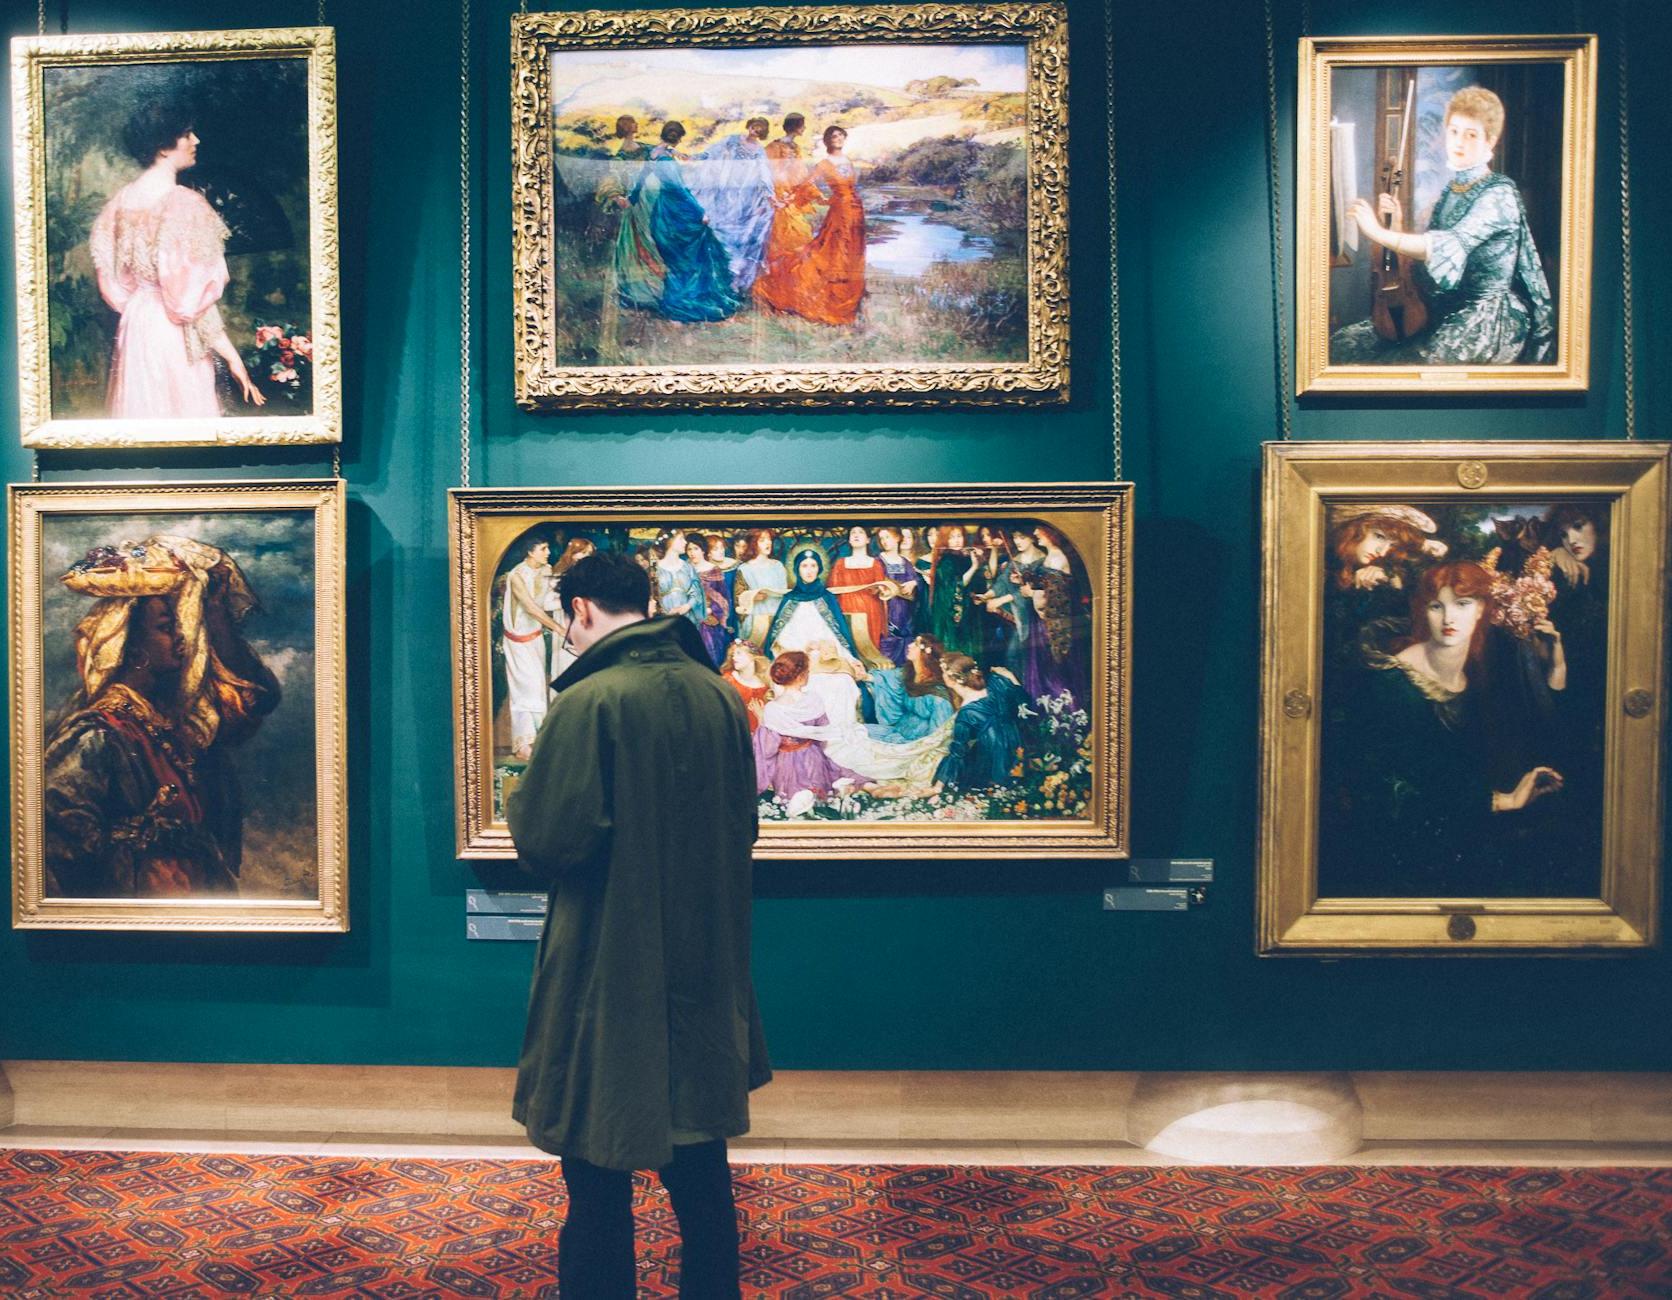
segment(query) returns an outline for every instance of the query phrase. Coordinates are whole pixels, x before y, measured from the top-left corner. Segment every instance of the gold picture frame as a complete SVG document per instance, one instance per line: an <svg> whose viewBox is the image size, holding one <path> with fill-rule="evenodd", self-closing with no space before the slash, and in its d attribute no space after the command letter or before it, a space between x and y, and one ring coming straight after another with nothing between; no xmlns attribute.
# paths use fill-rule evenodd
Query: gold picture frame
<svg viewBox="0 0 1672 1300"><path fill-rule="evenodd" d="M1296 393L1582 391L1588 387L1595 166L1596 36L1549 36L1316 37L1300 40L1296 148ZM1424 232L1442 200L1448 204L1445 226L1478 212L1480 228L1435 262L1437 280L1415 259L1380 282L1372 265L1382 250L1347 217L1355 195L1372 204L1394 192L1408 229ZM1467 87L1489 91L1500 126L1484 168L1448 172L1445 133L1450 94ZM1489 324L1473 318L1464 278L1495 279L1499 247L1512 265L1496 295L1514 301ZM1515 252L1529 243L1537 252L1530 260ZM1378 292L1391 307L1378 318Z"/></svg>
<svg viewBox="0 0 1672 1300"><path fill-rule="evenodd" d="M348 930L344 601L344 483L333 479L260 482L16 484L9 486L13 928L193 931L344 931Z"/></svg>
<svg viewBox="0 0 1672 1300"><path fill-rule="evenodd" d="M458 852L463 859L516 857L500 806L518 769L502 635L512 569L531 545L548 545L540 575L590 548L633 552L653 564L651 546L680 547L660 530L687 532L720 570L709 577L723 589L703 606L711 656L724 663L746 638L774 654L790 646L793 619L778 628L791 603L781 592L813 547L837 591L836 566L854 554L855 525L874 535L878 564L900 575L887 608L877 621L888 633L871 639L839 629L830 637L829 653L839 656L838 635L870 668L856 673L873 703L904 676L920 633L940 628L931 594L936 563L974 574L982 591L1016 590L1040 554L1023 534L1056 536L1058 578L1036 573L1028 592L1061 592L1058 610L1079 620L1054 621L1050 594L1027 596L1041 611L1031 660L1016 660L1011 698L1050 696L1017 715L1018 754L1004 783L1016 782L1015 804L986 788L978 795L912 800L943 779L947 732L923 740L930 727L955 728L952 691L942 690L945 706L926 702L917 775L850 760L881 780L853 803L832 798L797 812L783 785L762 789L760 858L1119 858L1128 854L1131 485L1122 483L979 485L454 489L448 494L452 589ZM735 560L789 562L770 580ZM565 649L550 632L540 663L549 671ZM1011 661L977 650L990 678ZM875 730L890 744L908 735L892 725ZM753 582L763 589L752 606L740 592ZM977 613L972 599L964 629L973 638ZM927 541L936 528L947 544L937 551ZM884 753L885 761L916 750L904 745ZM1002 557L1019 566L997 579ZM959 551L953 532L964 532L969 544ZM855 725L863 709L849 703Z"/></svg>
<svg viewBox="0 0 1672 1300"><path fill-rule="evenodd" d="M810 406L1065 403L1069 385L1067 6L1045 3L941 4L925 10L889 5L796 6L525 14L512 17L514 393L524 410L637 406ZM1021 92L978 97L980 77L941 76L910 84L911 92L852 83L845 103L863 104L856 127L913 99L917 111L935 95L950 97L935 129L963 150L1006 150L1003 205L989 204L988 244L1006 252L991 289L971 290L968 275L956 288L941 263L897 275L909 307L866 307L867 319L941 331L919 357L890 333L856 356L852 339L834 347L821 333L852 326L811 324L783 308L765 309L751 272L737 280L740 314L713 325L710 317L673 315L649 342L619 343L640 326L613 322L652 319L661 308L618 307L608 262L576 272L573 292L563 287L564 266L583 257L558 247L559 186L578 215L573 248L606 247L600 224L623 221L633 177L609 177L615 113L637 112L651 141L657 113L686 115L699 146L706 130L678 100L676 77L638 75L632 92L594 104L573 149L558 150L553 100L554 60L618 51L695 60L851 45L872 51L903 45L978 52L1008 51ZM824 124L842 113L829 105L833 72L819 81L749 77L739 92L774 135L786 107L806 108L810 163ZM960 302L958 322L943 329L945 312L920 327L915 305L939 295ZM601 172L567 185L558 165L572 158ZM621 188L620 213L593 200L609 183ZM944 201L930 217L937 237L952 229ZM978 341L964 338L991 314L999 319ZM930 354L951 338L961 353L952 359ZM892 204L895 222L915 222L909 205ZM1014 137L1020 130L1025 176L1019 180ZM985 113L998 133L976 142ZM714 140L744 124L713 122ZM893 137L874 146L895 159ZM560 355L560 330L575 345ZM913 125L905 120L882 124L892 131Z"/></svg>
<svg viewBox="0 0 1672 1300"><path fill-rule="evenodd" d="M13 151L20 413L23 445L40 449L333 443L341 441L343 412L339 293L335 35L329 26L194 32L16 37L12 40ZM162 201L146 195L145 215L165 209L164 234L126 246L121 198L153 143L151 136L199 129L207 137L179 168L188 180L175 184L171 165ZM228 145L223 133L242 125L272 137L262 159L270 174ZM239 122L243 111L275 113L274 101L290 106L299 120ZM173 277L153 269L170 230L179 255ZM141 118L167 115L174 128Z"/></svg>
<svg viewBox="0 0 1672 1300"><path fill-rule="evenodd" d="M1257 948L1263 955L1623 950L1654 946L1659 918L1671 444L1661 442L1268 443L1264 451L1261 772Z"/></svg>

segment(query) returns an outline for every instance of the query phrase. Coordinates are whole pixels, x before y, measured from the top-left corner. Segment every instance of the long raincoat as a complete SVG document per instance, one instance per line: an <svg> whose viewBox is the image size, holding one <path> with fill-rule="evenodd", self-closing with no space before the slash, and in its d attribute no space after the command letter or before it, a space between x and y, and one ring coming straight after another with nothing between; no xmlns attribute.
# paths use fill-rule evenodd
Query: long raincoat
<svg viewBox="0 0 1672 1300"><path fill-rule="evenodd" d="M754 758L742 699L712 668L697 629L684 617L660 617L619 628L592 646L553 684L559 695L544 722L522 781L508 800L506 815L523 867L550 885L548 917L538 950L513 1112L538 1148L615 1170L658 1168L670 1161L674 1143L737 1136L748 1130L748 1092L771 1078L750 974L751 850L757 832Z"/></svg>

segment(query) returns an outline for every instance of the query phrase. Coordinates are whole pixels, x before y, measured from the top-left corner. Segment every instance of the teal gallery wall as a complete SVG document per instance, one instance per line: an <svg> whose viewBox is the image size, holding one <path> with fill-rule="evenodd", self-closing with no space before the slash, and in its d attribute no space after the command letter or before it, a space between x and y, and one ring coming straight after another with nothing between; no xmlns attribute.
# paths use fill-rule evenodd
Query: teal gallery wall
<svg viewBox="0 0 1672 1300"><path fill-rule="evenodd" d="M1258 445L1278 432L1262 6L1254 0L1115 1L1126 476L1137 483L1131 841L1138 855L1212 857L1219 873L1206 906L1182 915L1104 913L1099 895L1121 864L1049 861L760 863L757 870L756 980L776 1063L789 1068L1672 1068L1672 958L1663 952L1594 959L1259 960L1253 949L1258 664ZM447 3L331 2L339 39L343 311L348 393L351 933L338 937L0 932L0 1057L504 1065L516 1058L532 945L464 940L464 890L514 881L511 869L454 860L445 491L458 482L458 11ZM473 481L478 485L1092 479L1110 474L1108 234L1102 5L1073 4L1071 106L1074 398L1065 410L524 415L510 398L508 4L477 3L473 34L476 354ZM1580 397L1302 402L1293 421L1297 438L1616 437L1623 435L1615 2L1312 0L1313 31L1380 33L1602 30L1592 390ZM1671 433L1667 321L1672 186L1665 169L1672 14L1643 2L1632 17L1638 424L1643 437ZM278 476L322 473L327 459L314 450L43 456L43 479ZM311 23L313 3L74 0L70 28L85 32ZM1300 0L1277 0L1284 228L1291 228L1292 99ZM28 480L30 459L16 444L16 385L0 381L0 461L9 480ZM0 271L0 358L15 357L9 259ZM8 35L34 29L17 5Z"/></svg>

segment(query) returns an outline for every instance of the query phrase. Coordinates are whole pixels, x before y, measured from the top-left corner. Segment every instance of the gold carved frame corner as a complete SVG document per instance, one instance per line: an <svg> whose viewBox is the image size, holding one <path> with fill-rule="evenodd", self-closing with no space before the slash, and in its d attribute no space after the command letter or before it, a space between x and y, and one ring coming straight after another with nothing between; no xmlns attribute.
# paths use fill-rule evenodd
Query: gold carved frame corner
<svg viewBox="0 0 1672 1300"><path fill-rule="evenodd" d="M85 449L174 446L315 444L341 442L343 411L339 266L335 32L324 26L195 32L18 37L12 41L13 159L19 402L23 445L38 449ZM313 357L313 412L304 416L246 415L187 420L90 418L64 419L52 416L43 72L50 67L279 58L306 59L309 172L309 271Z"/></svg>
<svg viewBox="0 0 1672 1300"><path fill-rule="evenodd" d="M1623 441L1461 442L1290 442L1265 445L1263 482L1261 757L1256 949L1263 955L1570 953L1643 949L1657 944L1663 828L1662 769L1667 687L1667 592L1672 444ZM1319 897L1317 868L1320 784L1326 501L1461 502L1484 495L1513 500L1581 495L1609 502L1611 524L1601 889L1599 898L1501 897L1480 899Z"/></svg>
<svg viewBox="0 0 1672 1300"><path fill-rule="evenodd" d="M511 50L514 395L527 410L662 406L837 406L982 405L1067 402L1069 388L1068 167L1068 9L1060 0L1035 0L1029 3L764 7L678 10L547 12L513 16ZM551 56L561 50L694 46L723 48L856 43L1025 43L1027 48L1027 359L1021 362L616 366L558 365L552 353L556 306L552 279L554 234L553 155L550 114Z"/></svg>

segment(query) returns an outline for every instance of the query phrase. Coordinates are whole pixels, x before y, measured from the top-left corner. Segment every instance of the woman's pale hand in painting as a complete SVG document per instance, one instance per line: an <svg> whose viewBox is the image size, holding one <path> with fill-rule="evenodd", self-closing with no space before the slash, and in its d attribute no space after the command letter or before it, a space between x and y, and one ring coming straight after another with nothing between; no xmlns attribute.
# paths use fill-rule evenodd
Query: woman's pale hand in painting
<svg viewBox="0 0 1672 1300"><path fill-rule="evenodd" d="M1491 799L1492 812L1497 813L1523 810L1540 797L1560 791L1564 784L1562 776L1553 768L1541 765L1526 772L1510 792L1493 792Z"/></svg>

